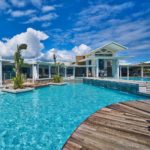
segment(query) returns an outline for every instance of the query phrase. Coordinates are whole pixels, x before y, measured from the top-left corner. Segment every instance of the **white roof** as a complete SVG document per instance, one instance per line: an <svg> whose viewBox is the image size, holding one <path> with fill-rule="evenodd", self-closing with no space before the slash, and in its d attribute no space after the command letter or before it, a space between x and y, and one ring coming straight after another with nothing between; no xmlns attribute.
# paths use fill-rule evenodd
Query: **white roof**
<svg viewBox="0 0 150 150"><path fill-rule="evenodd" d="M107 44L102 47L96 49L92 51L88 54L87 55L93 54L94 53L102 49L106 49L113 52L113 53L124 50L128 49L128 48L122 45L115 42L111 42Z"/></svg>
<svg viewBox="0 0 150 150"><path fill-rule="evenodd" d="M85 62L87 60L91 60L104 59L116 59L121 60L122 59L129 58L129 56L122 56L108 57L104 56L102 57L89 57L81 60L78 62Z"/></svg>
<svg viewBox="0 0 150 150"><path fill-rule="evenodd" d="M32 64L30 65L35 64L39 64L44 65L51 64L53 63L49 62L38 61L25 59L24 62L26 64ZM14 60L12 59L4 59L0 58L0 61L11 63L14 63Z"/></svg>

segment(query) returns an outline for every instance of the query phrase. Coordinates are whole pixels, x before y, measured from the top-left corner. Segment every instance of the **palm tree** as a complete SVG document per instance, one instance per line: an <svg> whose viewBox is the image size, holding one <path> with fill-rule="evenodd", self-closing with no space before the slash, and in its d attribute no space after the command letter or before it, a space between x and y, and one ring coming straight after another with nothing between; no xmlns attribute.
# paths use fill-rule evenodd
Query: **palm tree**
<svg viewBox="0 0 150 150"><path fill-rule="evenodd" d="M27 48L27 44L19 44L21 45L17 45L17 48L14 55L15 69L14 69L16 73L16 75L14 79L13 78L14 83L14 87L15 89L20 88L22 88L23 84L23 80L21 74L21 68L23 64L24 60L21 56L21 54L22 50L26 50Z"/></svg>
<svg viewBox="0 0 150 150"><path fill-rule="evenodd" d="M54 52L53 57L53 58L55 65L57 61L56 60L56 54Z"/></svg>

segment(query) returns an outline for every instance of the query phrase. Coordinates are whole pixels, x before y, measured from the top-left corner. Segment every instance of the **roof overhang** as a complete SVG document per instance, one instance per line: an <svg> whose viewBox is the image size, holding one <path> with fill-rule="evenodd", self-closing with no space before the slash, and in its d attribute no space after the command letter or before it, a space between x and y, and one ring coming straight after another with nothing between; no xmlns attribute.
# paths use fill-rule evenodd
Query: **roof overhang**
<svg viewBox="0 0 150 150"><path fill-rule="evenodd" d="M98 51L102 49L105 49L113 52L114 53L124 50L128 49L128 48L118 43L114 42L111 42L103 46L92 51L88 54L86 56L90 55L97 52Z"/></svg>
<svg viewBox="0 0 150 150"><path fill-rule="evenodd" d="M68 65L70 66L65 66L69 68L69 67L73 68L71 67L80 67L78 68L87 67L95 67L95 65Z"/></svg>
<svg viewBox="0 0 150 150"><path fill-rule="evenodd" d="M112 57L88 57L79 61L80 62L84 62L90 60L96 60L101 59L110 60L117 59L119 60L131 57L129 56L116 56Z"/></svg>

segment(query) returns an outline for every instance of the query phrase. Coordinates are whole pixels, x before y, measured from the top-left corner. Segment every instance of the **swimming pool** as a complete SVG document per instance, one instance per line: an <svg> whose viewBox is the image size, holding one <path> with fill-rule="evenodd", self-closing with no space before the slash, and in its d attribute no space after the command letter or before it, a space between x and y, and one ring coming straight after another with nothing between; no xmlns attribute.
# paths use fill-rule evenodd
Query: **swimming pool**
<svg viewBox="0 0 150 150"><path fill-rule="evenodd" d="M40 149L45 150L60 150L64 144L71 134L81 122L85 120L86 118L97 110L105 106L122 101L133 100L147 99L146 97L120 92L116 90L113 90L91 85L79 83L77 84L70 84L63 86L50 86L42 88L37 89L32 92L21 94L16 95L3 93L0 93L0 149L6 149L21 150L19 149L28 150L36 150Z"/></svg>
<svg viewBox="0 0 150 150"><path fill-rule="evenodd" d="M130 80L143 81L150 82L150 78L146 77L143 78L139 77L132 77L126 78L128 77L124 77L121 79Z"/></svg>

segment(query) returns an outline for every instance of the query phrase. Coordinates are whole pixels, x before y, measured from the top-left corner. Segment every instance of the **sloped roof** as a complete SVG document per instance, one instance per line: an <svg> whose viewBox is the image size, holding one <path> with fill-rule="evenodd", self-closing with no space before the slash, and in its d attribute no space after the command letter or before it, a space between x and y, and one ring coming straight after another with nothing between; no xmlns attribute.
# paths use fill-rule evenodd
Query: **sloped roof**
<svg viewBox="0 0 150 150"><path fill-rule="evenodd" d="M112 53L116 53L116 52L128 49L128 48L118 43L114 42L111 42L103 46L92 51L88 54L87 55L87 56L91 54L95 53L100 50L105 49L111 51Z"/></svg>

